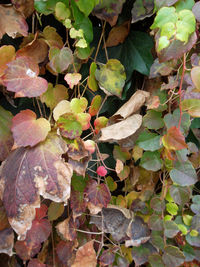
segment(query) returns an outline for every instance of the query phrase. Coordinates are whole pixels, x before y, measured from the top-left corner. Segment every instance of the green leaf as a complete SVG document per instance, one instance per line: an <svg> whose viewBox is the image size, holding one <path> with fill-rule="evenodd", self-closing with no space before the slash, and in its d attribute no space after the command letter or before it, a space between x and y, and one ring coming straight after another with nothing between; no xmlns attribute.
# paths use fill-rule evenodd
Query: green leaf
<svg viewBox="0 0 200 267"><path fill-rule="evenodd" d="M160 141L161 136L154 133L152 133L148 131L143 131L139 136L136 142L137 145L145 150L154 151L158 150L162 147L162 143Z"/></svg>
<svg viewBox="0 0 200 267"><path fill-rule="evenodd" d="M88 180L87 176L84 178L83 176L79 176L74 173L72 177L71 183L74 190L76 191L83 192L86 186L86 184Z"/></svg>
<svg viewBox="0 0 200 267"><path fill-rule="evenodd" d="M125 163L127 159L128 160L131 159L131 154L127 151L123 151L121 147L118 145L114 145L113 154L115 160L119 159L120 160Z"/></svg>
<svg viewBox="0 0 200 267"><path fill-rule="evenodd" d="M154 212L155 211L159 213L163 213L161 212L164 211L165 207L165 202L163 201L158 197L155 197L151 199L150 205Z"/></svg>
<svg viewBox="0 0 200 267"><path fill-rule="evenodd" d="M55 73L60 73L66 70L73 61L73 56L72 52L68 47L64 47L61 49L60 49L56 47L51 47L49 53L49 58L50 60L49 65Z"/></svg>
<svg viewBox="0 0 200 267"><path fill-rule="evenodd" d="M145 263L148 262L148 258L150 255L155 253L156 251L156 250L149 242L147 243L140 245L142 246L137 247L133 247L131 253L132 251L132 256L136 266L140 266Z"/></svg>
<svg viewBox="0 0 200 267"><path fill-rule="evenodd" d="M114 59L111 59L107 61L106 65L102 65L100 66L100 70L96 68L95 75L96 78L99 83L100 88L108 95L115 95L119 97L121 97L122 91L125 84L126 76L125 72L124 67L118 60Z"/></svg>
<svg viewBox="0 0 200 267"><path fill-rule="evenodd" d="M160 153L157 151L153 152L147 151L146 153L145 151L142 157L140 163L140 167L141 165L144 169L153 171L157 171L161 169L162 165L162 161L160 157Z"/></svg>
<svg viewBox="0 0 200 267"><path fill-rule="evenodd" d="M56 220L63 214L64 210L64 205L63 203L51 202L51 203L48 209L48 217L49 221L53 221Z"/></svg>
<svg viewBox="0 0 200 267"><path fill-rule="evenodd" d="M178 126L180 118L180 111L179 109L175 109L173 113L174 114L171 114L169 113L164 116L164 121L165 125L167 128L168 129L174 126ZM188 113L183 112L181 122L180 131L186 135L188 133L191 123L190 117Z"/></svg>
<svg viewBox="0 0 200 267"><path fill-rule="evenodd" d="M193 117L200 117L200 99L186 99L181 102L182 110L184 111L188 111L189 114Z"/></svg>
<svg viewBox="0 0 200 267"><path fill-rule="evenodd" d="M181 231L183 235L186 235L188 232L187 228L182 224L179 224L177 225L180 231Z"/></svg>
<svg viewBox="0 0 200 267"><path fill-rule="evenodd" d="M111 176L107 176L109 177L105 177L107 178L105 179L109 189L111 192L115 191L117 188L117 184L113 179Z"/></svg>
<svg viewBox="0 0 200 267"><path fill-rule="evenodd" d="M197 181L197 175L195 170L192 164L188 161L186 162L184 162L184 164L181 162L176 162L174 167L170 172L170 176L174 183L176 183L182 186L189 186L195 184Z"/></svg>
<svg viewBox="0 0 200 267"><path fill-rule="evenodd" d="M195 1L193 0L179 0L175 5L177 13L178 12L185 9L186 10L192 10L193 5L194 7Z"/></svg>
<svg viewBox="0 0 200 267"><path fill-rule="evenodd" d="M86 16L88 16L91 12L95 6L96 4L96 0L76 0L75 2L78 7L85 15Z"/></svg>
<svg viewBox="0 0 200 267"><path fill-rule="evenodd" d="M163 238L163 236L161 236L161 232L156 231L152 231L151 236L151 242L153 245L154 246L160 250L163 250L165 246Z"/></svg>
<svg viewBox="0 0 200 267"><path fill-rule="evenodd" d="M159 39L158 50L157 48L158 52L159 52L165 48L169 46L170 43L167 37L165 36L161 36Z"/></svg>
<svg viewBox="0 0 200 267"><path fill-rule="evenodd" d="M162 262L162 257L158 254L153 254L155 255L150 255L148 259L149 259L149 263L150 263L152 267L165 267L163 261Z"/></svg>
<svg viewBox="0 0 200 267"><path fill-rule="evenodd" d="M130 22L134 23L140 20L142 20L146 18L147 17L152 16L154 7L154 0L150 0L143 2L145 1L140 0L136 0L133 5L133 7L131 11L132 15L132 21Z"/></svg>
<svg viewBox="0 0 200 267"><path fill-rule="evenodd" d="M168 238L172 238L176 236L179 231L179 229L177 225L174 221L165 221L164 226L164 235Z"/></svg>
<svg viewBox="0 0 200 267"><path fill-rule="evenodd" d="M155 17L153 25L152 24L151 29L161 28L166 24L170 22L171 23L176 24L176 23L178 20L178 16L174 7L162 7L157 13L156 17Z"/></svg>
<svg viewBox="0 0 200 267"><path fill-rule="evenodd" d="M192 236L189 234L187 234L186 237L186 241L192 246L198 247L199 249L200 245L200 235L196 236Z"/></svg>
<svg viewBox="0 0 200 267"><path fill-rule="evenodd" d="M35 0L34 2L34 6L37 12L42 13L46 15L48 15L54 12L56 4L59 2L63 2L64 3L68 6L69 6L68 2L70 1L66 0L47 0L49 1L43 0Z"/></svg>
<svg viewBox="0 0 200 267"><path fill-rule="evenodd" d="M73 98L70 103L70 107L73 112L76 113L80 113L85 111L87 107L88 103L87 99L84 97L80 97L80 99L78 98Z"/></svg>
<svg viewBox="0 0 200 267"><path fill-rule="evenodd" d="M63 21L69 18L71 14L71 12L69 8L67 8L67 6L63 3L62 2L58 2L55 7L55 14L58 19L62 21Z"/></svg>
<svg viewBox="0 0 200 267"><path fill-rule="evenodd" d="M193 196L192 200L193 204L191 206L191 210L196 214L200 214L200 195L196 195L194 196Z"/></svg>
<svg viewBox="0 0 200 267"><path fill-rule="evenodd" d="M170 194L172 197L175 203L179 204L177 205L182 205L182 206L188 202L189 202L190 198L190 192L188 188L186 187L184 187L173 185L170 188Z"/></svg>
<svg viewBox="0 0 200 267"><path fill-rule="evenodd" d="M100 95L96 95L92 100L91 105L89 109L89 114L92 116L98 115L97 114L101 106L102 101L102 97Z"/></svg>
<svg viewBox="0 0 200 267"><path fill-rule="evenodd" d="M65 113L67 114L60 116L57 122L59 128L62 136L63 136L70 139L74 139L78 137L82 134L82 125L77 120L74 114L69 113Z"/></svg>
<svg viewBox="0 0 200 267"><path fill-rule="evenodd" d="M149 221L149 225L150 229L157 231L162 231L164 226L163 221L160 216L153 214L154 215L150 216Z"/></svg>
<svg viewBox="0 0 200 267"><path fill-rule="evenodd" d="M154 129L156 130L161 128L164 127L164 122L162 118L162 114L163 113L152 110L149 110L143 118L143 122L144 126L148 128L149 129Z"/></svg>
<svg viewBox="0 0 200 267"><path fill-rule="evenodd" d="M182 251L177 247L169 245L164 249L164 253L162 257L164 264L168 267L177 267L184 263L185 259L185 257Z"/></svg>
<svg viewBox="0 0 200 267"><path fill-rule="evenodd" d="M169 213L172 215L177 215L178 211L178 206L174 203L171 202L166 204L166 209L168 212Z"/></svg>
<svg viewBox="0 0 200 267"><path fill-rule="evenodd" d="M92 62L90 66L90 74L87 81L88 87L94 92L98 90L98 84L95 78L95 72L97 68L97 66L95 62Z"/></svg>

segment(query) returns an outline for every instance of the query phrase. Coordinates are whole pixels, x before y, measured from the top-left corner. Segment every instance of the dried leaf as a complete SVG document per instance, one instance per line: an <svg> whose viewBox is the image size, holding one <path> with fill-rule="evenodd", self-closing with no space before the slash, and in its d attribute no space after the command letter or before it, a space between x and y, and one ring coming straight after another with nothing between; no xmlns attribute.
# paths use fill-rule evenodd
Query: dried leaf
<svg viewBox="0 0 200 267"><path fill-rule="evenodd" d="M63 221L57 224L56 227L57 232L64 241L68 241L67 240L71 241L75 240L77 236L76 235L76 225L72 217L71 216L69 217Z"/></svg>
<svg viewBox="0 0 200 267"><path fill-rule="evenodd" d="M12 0L12 3L19 12L23 13L26 18L30 16L34 11L34 0Z"/></svg>
<svg viewBox="0 0 200 267"><path fill-rule="evenodd" d="M128 117L139 110L145 103L145 102L149 97L150 96L149 92L144 91L140 90L137 91L132 95L130 99L112 116L119 115L121 115L124 119Z"/></svg>
<svg viewBox="0 0 200 267"><path fill-rule="evenodd" d="M70 113L71 111L70 102L66 100L63 100L59 102L56 106L53 111L53 116L55 121L56 121L60 118L59 117L66 113Z"/></svg>
<svg viewBox="0 0 200 267"><path fill-rule="evenodd" d="M11 131L12 131L15 143L15 147L26 146L34 146L40 142L45 140L48 134L48 133L51 129L49 121L43 118L36 119L36 114L32 111L28 109L22 111L13 117ZM26 129L26 131L23 130Z"/></svg>
<svg viewBox="0 0 200 267"><path fill-rule="evenodd" d="M135 114L131 116L122 121L112 125L106 127L102 129L101 130L101 136L99 139L99 141L107 142L110 141L118 141L126 138L134 134L140 127L142 123L142 116L138 114Z"/></svg>
<svg viewBox="0 0 200 267"><path fill-rule="evenodd" d="M74 242L69 242L71 241L66 242L61 240L57 245L56 248L56 253L60 261L63 265L71 266L73 261L74 256L74 246L75 248Z"/></svg>
<svg viewBox="0 0 200 267"><path fill-rule="evenodd" d="M3 84L8 87L7 88L8 91L15 92L15 97L34 97L39 96L46 91L48 87L48 83L47 82L44 78L38 77L39 72L39 68L37 64L28 57L18 57L17 59L9 63L8 62L8 67L5 72L5 76L4 74L2 78L3 80Z"/></svg>
<svg viewBox="0 0 200 267"><path fill-rule="evenodd" d="M145 1L141 0L136 0L133 5L133 7L131 11L132 15L132 21L130 22L134 23L144 19L153 15L154 11L154 1L152 0Z"/></svg>
<svg viewBox="0 0 200 267"><path fill-rule="evenodd" d="M6 32L10 37L15 38L18 32L24 36L27 36L28 34L28 26L23 16L20 12L16 11L13 6L8 6L0 5L0 40Z"/></svg>
<svg viewBox="0 0 200 267"><path fill-rule="evenodd" d="M81 267L79 266L86 267L96 267L97 263L96 257L96 253L93 247L93 245L94 241L89 241L84 245L78 248L77 252L76 253L76 257L74 263L73 262L72 267Z"/></svg>
<svg viewBox="0 0 200 267"><path fill-rule="evenodd" d="M50 26L46 26L43 31L43 34L47 44L50 46L48 47L56 47L60 49L63 47L63 42L61 36L56 32L56 28Z"/></svg>
<svg viewBox="0 0 200 267"><path fill-rule="evenodd" d="M0 231L0 253L4 253L9 255L11 257L13 254L14 238L14 233L12 229L12 228L8 227L10 228L5 228L5 229Z"/></svg>
<svg viewBox="0 0 200 267"><path fill-rule="evenodd" d="M123 25L113 27L109 33L108 38L107 38L105 46L108 47L117 46L119 44L124 42L129 33L129 22L126 22L122 24Z"/></svg>
<svg viewBox="0 0 200 267"><path fill-rule="evenodd" d="M27 230L31 229L32 222L35 217L35 208L40 205L40 200L39 195L57 202L62 202L67 203L70 196L70 186L72 173L72 169L71 165L62 161L61 156L66 150L64 141L54 134L51 134L46 141L32 148L21 148L17 149L11 153L3 165L1 175L1 189L4 206L6 210L9 221L13 229L17 232L19 236L18 238L22 240L25 238Z"/></svg>

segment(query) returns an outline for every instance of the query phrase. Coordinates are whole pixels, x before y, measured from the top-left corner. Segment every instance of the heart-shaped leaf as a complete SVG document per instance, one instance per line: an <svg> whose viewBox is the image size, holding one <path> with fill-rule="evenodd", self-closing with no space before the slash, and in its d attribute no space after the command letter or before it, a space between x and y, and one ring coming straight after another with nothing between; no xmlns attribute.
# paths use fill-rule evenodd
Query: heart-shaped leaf
<svg viewBox="0 0 200 267"><path fill-rule="evenodd" d="M90 122L91 118L90 114L86 113L78 113L77 115L76 113L76 118L78 122L82 125L82 130L86 130L90 128Z"/></svg>
<svg viewBox="0 0 200 267"><path fill-rule="evenodd" d="M9 91L16 92L15 97L34 97L39 96L44 93L47 89L48 88L48 84L46 80L44 78L38 77L39 72L39 68L37 64L29 58L27 57L18 57L17 59L8 63L8 67L5 72L5 75L2 77L4 85L7 86L7 90Z"/></svg>
<svg viewBox="0 0 200 267"><path fill-rule="evenodd" d="M72 112L76 113L80 113L85 111L87 107L88 103L87 99L84 97L79 98L81 99L77 98L73 98L71 102L70 101L70 105Z"/></svg>
<svg viewBox="0 0 200 267"><path fill-rule="evenodd" d="M49 121L43 118L36 119L36 115L33 111L29 110L24 110L19 113L15 116L13 117L12 122L12 126L11 128L13 135L16 147L23 146L31 146L31 147L46 139L48 133L51 129Z"/></svg>
<svg viewBox="0 0 200 267"><path fill-rule="evenodd" d="M120 62L119 60L115 59L111 59L107 61L106 65L104 65L100 66L100 70L96 69L95 74L95 76L99 83L100 88L108 95L117 95L115 96L121 97L122 91L125 84L126 76L124 67Z"/></svg>
<svg viewBox="0 0 200 267"><path fill-rule="evenodd" d="M59 128L62 135L67 138L72 139L74 139L78 137L82 134L82 127L81 123L77 121L76 116L72 113L66 113L66 114L60 117L57 122Z"/></svg>
<svg viewBox="0 0 200 267"><path fill-rule="evenodd" d="M82 77L83 76L79 73L67 73L64 78L65 80L68 84L71 89L73 89L74 85L77 85L81 79Z"/></svg>
<svg viewBox="0 0 200 267"><path fill-rule="evenodd" d="M91 116L95 116L98 112L102 102L102 99L100 95L96 95L92 100L91 105L89 109L89 113Z"/></svg>
<svg viewBox="0 0 200 267"><path fill-rule="evenodd" d="M99 116L96 120L95 118L94 124L95 128L95 133L97 134L102 128L106 127L108 120L106 117L102 116L100 118Z"/></svg>
<svg viewBox="0 0 200 267"><path fill-rule="evenodd" d="M49 57L50 61L49 65L53 71L57 73L61 73L67 69L69 65L73 62L73 56L72 52L68 47L64 47L61 49L53 47L52 47L49 52Z"/></svg>
<svg viewBox="0 0 200 267"><path fill-rule="evenodd" d="M167 134L165 134L162 138L163 145L169 150L180 150L188 147L186 143L185 142L185 138L181 132L176 126L172 126L172 127L168 129Z"/></svg>

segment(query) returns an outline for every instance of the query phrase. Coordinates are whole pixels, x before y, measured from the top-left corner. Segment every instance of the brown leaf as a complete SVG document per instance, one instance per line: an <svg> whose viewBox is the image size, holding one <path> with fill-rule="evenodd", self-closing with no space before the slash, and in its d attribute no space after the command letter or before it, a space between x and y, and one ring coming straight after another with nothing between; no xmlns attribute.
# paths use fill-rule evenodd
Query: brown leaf
<svg viewBox="0 0 200 267"><path fill-rule="evenodd" d="M70 199L70 206L73 211L73 217L75 218L79 216L86 210L87 204L87 203L84 197L84 193L82 192L76 191L72 189L72 191Z"/></svg>
<svg viewBox="0 0 200 267"><path fill-rule="evenodd" d="M70 196L70 187L72 172L72 168L70 164L63 162L61 156L66 150L64 141L54 134L50 134L48 139L44 142L30 149L24 148L19 148L12 152L3 165L1 175L0 185L4 206L7 213L8 219L12 227L19 235L18 239L24 240L27 230L30 229L33 220L35 216L35 208L40 206L40 199L39 195L57 202L62 202L67 203Z"/></svg>
<svg viewBox="0 0 200 267"><path fill-rule="evenodd" d="M76 239L76 226L74 221L72 217L71 216L69 217L63 221L57 224L56 226L57 232L61 237L63 240L68 241L66 240L72 241Z"/></svg>
<svg viewBox="0 0 200 267"><path fill-rule="evenodd" d="M142 123L142 116L138 114L135 114L129 117L124 120L112 125L106 127L101 129L101 136L98 141L102 141L106 142L111 141L109 142L118 141L124 139L134 134L140 127Z"/></svg>
<svg viewBox="0 0 200 267"><path fill-rule="evenodd" d="M16 55L18 56L22 56L31 57L31 59L35 61L38 64L44 61L46 58L48 54L48 46L44 40L45 39L37 39L37 33L34 37L34 40L33 40L17 51Z"/></svg>
<svg viewBox="0 0 200 267"><path fill-rule="evenodd" d="M12 0L12 3L19 12L23 13L26 18L30 16L34 11L34 0Z"/></svg>
<svg viewBox="0 0 200 267"><path fill-rule="evenodd" d="M80 247L79 248L77 251L75 260L73 264L72 263L72 267L96 267L97 263L96 257L96 253L93 247L94 241L89 241L84 245Z"/></svg>
<svg viewBox="0 0 200 267"><path fill-rule="evenodd" d="M22 14L15 10L13 6L8 6L0 5L0 39L2 38L5 33L7 33L10 37L15 38L18 32L24 36L27 36L28 34L28 26Z"/></svg>
<svg viewBox="0 0 200 267"><path fill-rule="evenodd" d="M147 99L149 98L150 94L148 92L140 90L137 90L126 103L112 116L121 115L124 119L128 117L139 110L144 104Z"/></svg>
<svg viewBox="0 0 200 267"><path fill-rule="evenodd" d="M44 264L37 259L31 259L29 262L27 267L48 267L46 266L48 265Z"/></svg>
<svg viewBox="0 0 200 267"><path fill-rule="evenodd" d="M74 246L75 248L74 242L69 242L71 241L66 242L61 240L57 245L56 248L56 253L60 262L64 265L71 266L73 261L75 257L74 250Z"/></svg>
<svg viewBox="0 0 200 267"><path fill-rule="evenodd" d="M177 127L173 126L170 128L169 128L167 132L162 138L163 145L169 150L180 150L188 147L185 141L185 138L181 132Z"/></svg>
<svg viewBox="0 0 200 267"><path fill-rule="evenodd" d="M129 22L126 22L122 24L123 25L113 27L109 33L108 37L106 41L106 43L104 47L106 46L107 47L117 46L119 44L124 42L129 33L130 28L129 26Z"/></svg>

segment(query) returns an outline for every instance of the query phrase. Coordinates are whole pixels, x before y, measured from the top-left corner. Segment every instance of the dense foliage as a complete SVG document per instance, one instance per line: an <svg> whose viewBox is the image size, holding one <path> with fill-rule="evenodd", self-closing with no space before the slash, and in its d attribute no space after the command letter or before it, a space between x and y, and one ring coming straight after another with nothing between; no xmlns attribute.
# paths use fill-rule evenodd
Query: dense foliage
<svg viewBox="0 0 200 267"><path fill-rule="evenodd" d="M139 266L165 267L192 266L200 266L200 190L198 175L200 164L200 60L199 41L200 1L188 0L14 0L0 4L0 87L1 91L0 106L0 207L0 266L52 267Z"/></svg>

